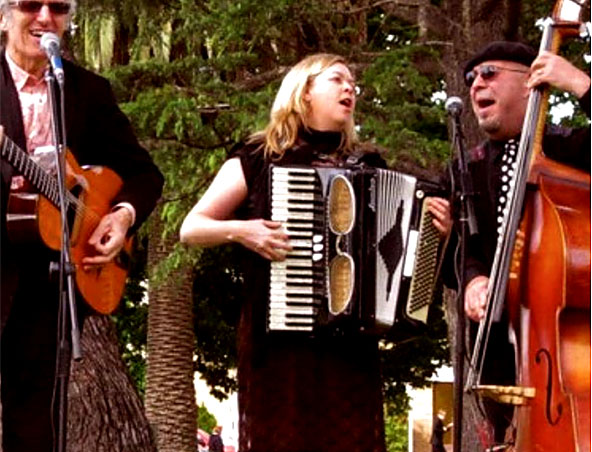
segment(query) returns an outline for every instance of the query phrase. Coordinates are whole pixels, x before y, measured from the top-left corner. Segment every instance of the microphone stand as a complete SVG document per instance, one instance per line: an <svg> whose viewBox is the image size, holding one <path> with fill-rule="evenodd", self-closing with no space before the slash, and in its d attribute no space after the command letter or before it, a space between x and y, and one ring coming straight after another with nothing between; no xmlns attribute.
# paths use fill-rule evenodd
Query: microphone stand
<svg viewBox="0 0 592 452"><path fill-rule="evenodd" d="M456 341L455 362L454 411L454 428L453 448L454 452L461 452L462 446L464 369L465 349L465 331L466 325L464 311L465 282L466 253L468 236L467 232L472 236L478 232L472 201L473 191L471 178L468 169L465 156L464 141L460 120L460 111L451 112L453 120L453 146L457 149L458 161L458 173L460 181L460 192L458 196L460 203L460 271L459 292L457 298L457 326L455 334Z"/></svg>
<svg viewBox="0 0 592 452"><path fill-rule="evenodd" d="M54 394L52 402L52 420L56 413L54 403L58 402L58 412L57 439L54 435L54 451L61 452L66 452L67 414L67 398L70 364L72 358L78 361L82 358L74 284L74 276L75 268L71 261L70 250L70 237L68 223L68 209L70 205L66 183L66 162L65 157L66 147L65 106L63 78L57 82L54 72L51 68L46 71L45 77L48 87L49 100L52 116L52 131L55 150L61 224L61 250L59 263L51 262L50 267L50 273L59 273L59 288L56 363ZM67 329L70 325L70 341L68 340ZM59 110L58 107L58 93L59 95Z"/></svg>

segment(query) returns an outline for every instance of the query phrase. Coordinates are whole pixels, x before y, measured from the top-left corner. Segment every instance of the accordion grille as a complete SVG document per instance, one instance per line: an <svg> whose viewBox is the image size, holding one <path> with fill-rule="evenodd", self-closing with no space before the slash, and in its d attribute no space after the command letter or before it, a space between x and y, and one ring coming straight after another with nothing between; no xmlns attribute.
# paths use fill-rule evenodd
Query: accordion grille
<svg viewBox="0 0 592 452"><path fill-rule="evenodd" d="M409 296L406 310L408 316L414 319L426 323L429 305L432 302L435 285L435 279L437 275L438 255L440 240L440 233L433 224L433 215L427 210L427 204L424 199L422 208L420 221L418 246L412 279L410 285Z"/></svg>

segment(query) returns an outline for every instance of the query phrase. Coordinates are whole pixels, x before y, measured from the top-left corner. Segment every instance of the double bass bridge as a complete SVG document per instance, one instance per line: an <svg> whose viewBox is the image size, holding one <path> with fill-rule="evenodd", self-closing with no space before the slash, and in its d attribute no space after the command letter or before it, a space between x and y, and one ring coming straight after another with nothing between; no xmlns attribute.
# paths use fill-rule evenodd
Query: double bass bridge
<svg viewBox="0 0 592 452"><path fill-rule="evenodd" d="M485 397L500 403L513 405L516 406L520 406L527 405L531 399L535 397L536 393L536 389L533 387L509 386L490 385L479 385L474 387L474 391L481 396Z"/></svg>

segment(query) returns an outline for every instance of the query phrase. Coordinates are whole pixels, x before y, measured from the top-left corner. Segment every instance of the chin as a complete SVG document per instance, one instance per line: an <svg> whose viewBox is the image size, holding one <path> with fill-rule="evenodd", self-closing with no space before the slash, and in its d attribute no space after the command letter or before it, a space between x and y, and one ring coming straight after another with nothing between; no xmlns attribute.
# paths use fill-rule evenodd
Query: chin
<svg viewBox="0 0 592 452"><path fill-rule="evenodd" d="M500 125L499 122L494 119L490 118L486 119L480 119L478 122L480 127L486 134L490 136L494 135L498 133L500 129Z"/></svg>

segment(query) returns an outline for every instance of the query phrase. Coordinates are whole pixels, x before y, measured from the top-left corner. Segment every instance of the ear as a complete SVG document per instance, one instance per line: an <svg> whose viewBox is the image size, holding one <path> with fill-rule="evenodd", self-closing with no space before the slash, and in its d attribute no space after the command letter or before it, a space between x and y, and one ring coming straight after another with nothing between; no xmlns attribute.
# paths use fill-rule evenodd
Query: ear
<svg viewBox="0 0 592 452"><path fill-rule="evenodd" d="M0 32L7 32L8 30L8 21L5 16L1 11L0 14Z"/></svg>
<svg viewBox="0 0 592 452"><path fill-rule="evenodd" d="M308 89L307 89L303 96L303 100L306 102L310 102L312 98L312 96L310 94Z"/></svg>

